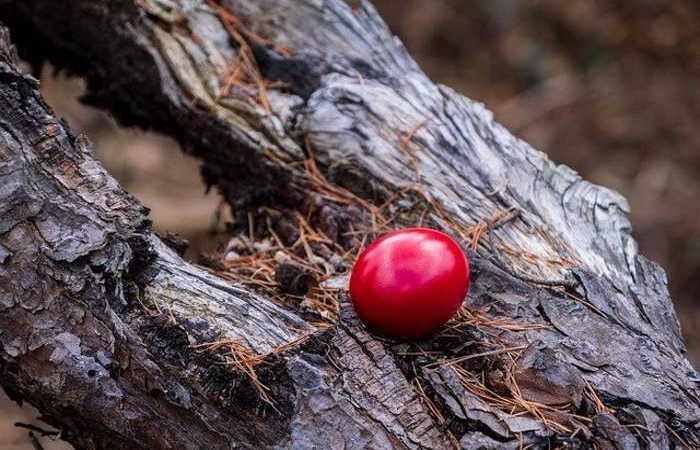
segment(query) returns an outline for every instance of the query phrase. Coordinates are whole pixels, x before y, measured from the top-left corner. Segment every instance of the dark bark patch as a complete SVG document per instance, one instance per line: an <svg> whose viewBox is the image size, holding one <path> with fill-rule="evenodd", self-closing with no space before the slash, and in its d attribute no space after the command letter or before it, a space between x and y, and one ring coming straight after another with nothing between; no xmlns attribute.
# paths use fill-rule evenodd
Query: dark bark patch
<svg viewBox="0 0 700 450"><path fill-rule="evenodd" d="M171 318L166 315L150 317L140 331L145 343L146 343L153 354L165 360L182 368L186 367L189 361L189 342L186 331L179 325L172 323Z"/></svg>
<svg viewBox="0 0 700 450"><path fill-rule="evenodd" d="M540 342L530 346L518 360L514 376L524 398L539 404L558 406L567 406L575 410L579 408L583 397L584 383L580 371L570 364L563 361L559 355L552 349Z"/></svg>
<svg viewBox="0 0 700 450"><path fill-rule="evenodd" d="M285 263L278 265L275 271L275 280L278 285L278 289L283 293L302 296L308 293L314 278L308 271L301 267L293 264Z"/></svg>
<svg viewBox="0 0 700 450"><path fill-rule="evenodd" d="M311 55L298 55L286 58L269 49L263 47L254 43L250 43L250 45L255 57L262 75L267 80L284 82L283 89L301 97L305 102L311 95L311 94L321 86L321 81L323 61L318 58Z"/></svg>

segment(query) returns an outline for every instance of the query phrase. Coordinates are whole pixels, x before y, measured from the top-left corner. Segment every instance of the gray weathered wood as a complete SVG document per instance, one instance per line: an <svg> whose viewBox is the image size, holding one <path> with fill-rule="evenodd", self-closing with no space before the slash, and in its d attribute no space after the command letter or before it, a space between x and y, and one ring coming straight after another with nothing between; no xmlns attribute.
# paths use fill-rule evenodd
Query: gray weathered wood
<svg viewBox="0 0 700 450"><path fill-rule="evenodd" d="M296 315L243 288L231 286L175 257L143 224L143 213L92 159L79 139L59 138L66 130L40 110L16 115L17 92L40 103L29 79L4 62L3 149L3 200L11 226L2 229L5 281L24 279L7 308L24 318L3 322L2 384L36 404L50 397L42 411L81 446L172 445L178 447L273 444L281 448L445 448L450 430L465 448L574 445L607 448L664 448L662 442L698 442L700 413L699 377L688 361L662 270L637 253L627 215L627 202L617 193L584 181L571 169L557 165L498 125L484 107L428 80L366 2L303 0L244 0L215 3L179 0L28 2L0 0L0 14L31 58L49 58L89 77L88 100L112 110L124 123L152 127L177 137L186 150L202 158L204 176L239 210L262 204L285 205L311 212L321 230L346 247L348 225L361 226L367 220L323 196L300 165L310 148L327 179L378 206L391 199L391 213L406 209L393 226L416 224L424 210L430 223L465 238L471 226L511 207L520 210L518 217L491 231L496 249L484 238L471 258L475 275L467 305L490 316L528 325L516 330L488 329L514 348L530 346L517 362L514 375L522 394L546 402L548 395L577 404L567 410L579 416L554 417L581 429L572 440L536 420L500 410L467 390L451 366L435 365L437 358L492 351L493 336L467 323L459 327L460 338L419 343L439 346L440 356L403 357L404 346L375 340L359 326L346 305L336 326L322 333ZM125 379L134 405L151 405L157 427L126 428L110 396L62 418L60 405L76 407L56 384L44 389L20 356L27 354L51 367L51 355L30 350L25 328L8 333L14 323L37 324L36 308L19 308L28 291L40 293L32 300L69 312L66 303L79 302L82 313L107 323L104 341L90 347L115 360L112 339L130 342L118 357L156 365L142 370L124 369L135 378L149 372L151 381ZM247 378L229 373L219 384L206 377L215 354L196 359L187 345L210 342L219 336L239 340L256 353L266 353L309 332L312 336L305 345L285 351L266 372L279 412L236 392ZM267 107L254 84L221 92L231 66L242 53L254 57L262 79L283 83L267 87ZM86 336L68 320L47 327L46 335L69 354ZM407 380L416 377L448 422L439 427ZM249 54L224 26L225 10L244 20L236 29L250 47ZM481 357L474 373L503 373L503 357ZM590 385L612 413L595 410L584 386ZM55 299L52 293L74 283L75 295ZM63 166L58 149L84 163ZM174 320L150 310L161 301ZM36 142L45 142L52 158L42 159ZM98 368L110 384L125 380ZM163 394L146 398L154 382ZM99 295L79 288L84 285L102 289ZM254 33L276 45L255 42ZM134 307L143 295L148 309ZM73 184L53 184L70 175ZM13 239L9 230L28 230ZM75 376L87 387L92 379ZM15 255L20 244L25 259Z"/></svg>
<svg viewBox="0 0 700 450"><path fill-rule="evenodd" d="M295 449L317 440L322 447L332 440L352 439L353 447L387 447L402 440L411 446L438 447L445 442L386 352L356 325L347 324L320 337L314 327L252 292L219 279L182 261L152 234L142 208L97 164L85 139L71 136L39 97L36 80L19 72L9 57L7 35L3 32L0 47L0 98L1 214L0 317L0 379L13 397L31 402L79 448L258 448L272 444ZM271 389L274 407L263 403L246 378L221 365L226 357L206 348L209 342L236 340L255 354L263 355L304 336L311 336L310 342L282 361L269 358L271 367L259 370L259 376ZM334 356L333 367L323 360L330 351ZM325 411L325 420L316 417L316 412Z"/></svg>

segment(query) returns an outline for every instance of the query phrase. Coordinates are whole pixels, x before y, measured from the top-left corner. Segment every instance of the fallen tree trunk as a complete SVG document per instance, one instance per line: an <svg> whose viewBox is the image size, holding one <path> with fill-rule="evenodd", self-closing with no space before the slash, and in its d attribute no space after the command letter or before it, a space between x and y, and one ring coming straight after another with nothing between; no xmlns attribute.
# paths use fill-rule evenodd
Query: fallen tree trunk
<svg viewBox="0 0 700 450"><path fill-rule="evenodd" d="M266 263L254 258L223 261L208 270L185 263L151 232L144 210L101 169L83 138L74 138L41 101L34 81L15 67L4 35L0 61L0 139L2 144L0 246L0 381L14 398L28 400L78 448L448 448L588 447L632 449L691 446L700 444L698 375L689 364L662 270L636 253L622 196L586 182L566 167L558 166L493 122L490 112L447 88L430 83L366 2L350 6L338 1L113 1L105 3L0 0L0 13L30 61L46 58L89 77L88 101L110 109L125 123L154 128L177 137L185 150L203 159L203 175L234 206L249 237L271 241L293 252ZM353 254L379 231L418 223L445 229L472 247L473 285L464 312L439 335L417 343L382 342L363 330L345 301L340 271L351 263ZM284 283L284 266L315 279L312 291ZM278 286L256 282L255 275L271 268ZM301 304L278 290L307 295ZM243 285L221 280L235 276Z"/></svg>

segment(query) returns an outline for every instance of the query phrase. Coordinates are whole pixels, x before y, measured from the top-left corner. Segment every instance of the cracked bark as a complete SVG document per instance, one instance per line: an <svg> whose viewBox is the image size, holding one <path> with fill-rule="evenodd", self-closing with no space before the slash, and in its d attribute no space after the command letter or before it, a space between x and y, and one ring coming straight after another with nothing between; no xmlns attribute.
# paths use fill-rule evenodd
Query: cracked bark
<svg viewBox="0 0 700 450"><path fill-rule="evenodd" d="M204 2L179 0L28 2L0 0L0 15L29 61L47 59L88 77L87 101L109 109L124 123L153 128L177 137L185 150L201 158L204 177L240 212L259 205L280 205L309 211L319 229L346 248L358 244L345 231L362 226L367 217L322 196L300 165L311 148L327 180L378 206L390 200L398 217L394 226L415 224L419 216L457 235L498 211L517 206L519 217L494 230L495 250L484 241L470 256L474 276L467 304L473 310L528 327L507 329L459 325L457 337L440 335L423 343L381 342L363 330L340 292L341 314L337 325L322 330L295 311L183 261L152 233L144 209L97 164L84 137L74 137L41 100L35 81L17 70L4 32L0 52L0 382L14 398L31 402L79 448L449 448L451 433L463 448L578 447L662 449L700 444L698 375L685 358L685 350L662 270L637 253L626 212L628 203L619 194L587 182L505 131L482 106L428 80L366 2L274 0ZM306 342L270 356L257 370L276 406L263 402L246 375L221 366L223 355L200 345L222 339L239 342L258 355L302 339ZM470 374L484 374L492 391L555 406L543 416L515 414L476 394L454 366L437 364L443 358L483 354L458 366ZM267 88L269 107L261 105L259 92L246 87L220 93L229 68L241 54L252 55L264 80L281 82ZM502 354L490 354L493 334L513 348L527 347L510 370ZM225 28L226 10L241 18L247 48ZM533 283L532 279L569 280L569 289ZM578 430L575 436L547 425L551 420ZM439 355L412 355L416 346L434 349ZM596 406L588 385L605 404ZM506 382L511 374L519 392Z"/></svg>

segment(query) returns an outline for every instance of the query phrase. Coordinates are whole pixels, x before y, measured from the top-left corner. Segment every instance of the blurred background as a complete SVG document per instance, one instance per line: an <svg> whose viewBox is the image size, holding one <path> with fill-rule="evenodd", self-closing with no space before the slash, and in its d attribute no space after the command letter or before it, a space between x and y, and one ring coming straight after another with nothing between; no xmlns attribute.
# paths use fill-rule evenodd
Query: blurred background
<svg viewBox="0 0 700 450"><path fill-rule="evenodd" d="M691 362L700 367L700 201L700 3L695 0L568 0L372 0L392 29L431 78L486 104L512 132L548 154L554 161L571 166L588 180L616 189L629 199L634 233L642 253L665 267L670 288L687 341ZM84 89L82 80L56 77L47 66L42 75L42 89L59 116L65 116L75 131L86 133L95 143L99 158L129 191L152 209L152 217L158 230L176 232L191 241L190 256L217 247L212 234L219 225L215 215L220 203L214 192L205 196L196 161L182 154L171 139L137 130L120 130L106 114L80 105L76 99ZM0 450L32 450L26 431L12 427L15 421L30 422L38 415L33 410L20 409L0 394ZM43 440L46 449L67 449L66 445Z"/></svg>

